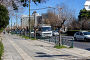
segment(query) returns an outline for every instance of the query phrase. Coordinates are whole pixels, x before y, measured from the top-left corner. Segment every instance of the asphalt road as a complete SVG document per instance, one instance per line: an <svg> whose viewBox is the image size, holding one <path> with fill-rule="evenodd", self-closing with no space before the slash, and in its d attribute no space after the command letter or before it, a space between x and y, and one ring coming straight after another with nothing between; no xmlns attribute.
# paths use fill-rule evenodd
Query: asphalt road
<svg viewBox="0 0 90 60"><path fill-rule="evenodd" d="M90 41L84 42L86 41L74 41L74 47L77 47L83 49L90 51Z"/></svg>

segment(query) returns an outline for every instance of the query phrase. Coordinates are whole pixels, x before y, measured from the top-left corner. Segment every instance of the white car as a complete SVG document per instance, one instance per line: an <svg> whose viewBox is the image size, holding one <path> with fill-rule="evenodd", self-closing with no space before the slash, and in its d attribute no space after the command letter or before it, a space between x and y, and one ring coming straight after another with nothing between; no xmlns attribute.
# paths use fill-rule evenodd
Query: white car
<svg viewBox="0 0 90 60"><path fill-rule="evenodd" d="M57 31L53 31L53 36L58 36L59 34L59 32Z"/></svg>
<svg viewBox="0 0 90 60"><path fill-rule="evenodd" d="M34 31L31 31L31 37L34 37Z"/></svg>
<svg viewBox="0 0 90 60"><path fill-rule="evenodd" d="M82 40L87 41L85 40L90 40L90 32L84 31L80 31L82 32L76 32L74 35L74 39L77 40Z"/></svg>

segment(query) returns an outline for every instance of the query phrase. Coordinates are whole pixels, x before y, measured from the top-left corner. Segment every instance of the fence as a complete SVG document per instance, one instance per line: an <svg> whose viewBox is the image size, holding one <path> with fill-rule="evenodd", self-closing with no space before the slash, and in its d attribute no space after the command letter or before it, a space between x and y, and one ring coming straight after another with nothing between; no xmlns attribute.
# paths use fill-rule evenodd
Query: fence
<svg viewBox="0 0 90 60"><path fill-rule="evenodd" d="M73 47L73 40L74 40L72 36L61 36L61 41L62 45L66 45L70 47ZM50 43L54 43L56 46L59 42L59 36L55 36L42 38L39 36L37 36L37 39L49 42ZM25 31L21 31L20 33L15 33L14 31L14 34L17 34L22 35L28 37L29 37L29 32ZM33 33L31 35L33 39L34 37L34 33L30 32Z"/></svg>
<svg viewBox="0 0 90 60"><path fill-rule="evenodd" d="M61 41L62 45L66 45L70 47L73 47L73 42L74 38L71 36L61 36ZM53 44L58 45L59 41L59 36L54 36L50 37L41 38L38 40L43 40L48 42L51 43L55 43Z"/></svg>

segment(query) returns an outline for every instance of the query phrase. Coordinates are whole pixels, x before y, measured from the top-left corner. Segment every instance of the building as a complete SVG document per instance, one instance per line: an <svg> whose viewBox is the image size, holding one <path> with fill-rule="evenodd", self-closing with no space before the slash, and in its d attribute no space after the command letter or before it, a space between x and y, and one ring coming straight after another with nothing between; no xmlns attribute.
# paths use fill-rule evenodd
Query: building
<svg viewBox="0 0 90 60"><path fill-rule="evenodd" d="M27 15L22 15L21 18L21 24L22 28L25 28L29 27L29 16ZM32 14L30 17L31 22L33 20L36 27L40 19L40 17L42 16L37 13L34 14L36 15ZM35 21L34 22L34 20L35 20Z"/></svg>
<svg viewBox="0 0 90 60"><path fill-rule="evenodd" d="M84 5L86 10L90 11L90 0L86 0L85 4Z"/></svg>
<svg viewBox="0 0 90 60"><path fill-rule="evenodd" d="M21 24L22 28L27 28L25 27L29 26L29 16L27 15L22 15L21 18ZM30 16L30 20L34 19L34 17L32 16Z"/></svg>

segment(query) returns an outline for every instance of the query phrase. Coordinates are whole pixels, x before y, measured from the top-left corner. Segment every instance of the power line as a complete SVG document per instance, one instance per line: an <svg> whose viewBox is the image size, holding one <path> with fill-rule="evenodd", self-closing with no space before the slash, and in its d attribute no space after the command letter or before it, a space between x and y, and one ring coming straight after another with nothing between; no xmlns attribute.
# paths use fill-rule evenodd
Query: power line
<svg viewBox="0 0 90 60"><path fill-rule="evenodd" d="M56 9L53 7L44 7L46 8L42 8L34 9L29 9L32 10L41 10L51 8Z"/></svg>

